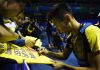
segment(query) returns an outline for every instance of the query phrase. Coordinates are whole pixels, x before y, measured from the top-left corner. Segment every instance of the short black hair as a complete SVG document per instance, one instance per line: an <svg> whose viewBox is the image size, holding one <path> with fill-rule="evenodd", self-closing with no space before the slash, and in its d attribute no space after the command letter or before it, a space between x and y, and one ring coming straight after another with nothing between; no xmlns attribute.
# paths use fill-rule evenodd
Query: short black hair
<svg viewBox="0 0 100 70"><path fill-rule="evenodd" d="M65 3L60 3L55 5L54 5L52 9L51 8L51 12L49 12L47 16L48 20L51 20L53 18L60 19L58 20L63 20L64 18L64 14L68 13L72 15L72 13L71 9L69 5Z"/></svg>

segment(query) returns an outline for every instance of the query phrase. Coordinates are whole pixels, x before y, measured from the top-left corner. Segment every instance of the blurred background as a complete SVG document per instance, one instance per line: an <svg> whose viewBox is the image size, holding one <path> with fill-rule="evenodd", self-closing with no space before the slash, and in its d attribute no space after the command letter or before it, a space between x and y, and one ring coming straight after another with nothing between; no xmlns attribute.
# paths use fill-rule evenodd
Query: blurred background
<svg viewBox="0 0 100 70"><path fill-rule="evenodd" d="M97 18L98 14L100 11L100 0L33 0L33 2L31 3L27 3L25 8L24 9L24 13L27 14L25 15L30 14L30 17L34 17L38 21L40 25L45 26L46 26L44 22L48 21L47 20L46 16L47 14L51 9L51 8L54 4L64 2L69 4L71 8L73 13L74 13L75 18L81 23L87 22L85 23L90 23L94 24L97 23L98 19ZM73 53L72 53L67 61L63 61L66 62L68 64L75 66L79 66L75 57ZM48 39L47 37L41 41L43 41L43 46L47 46L48 44Z"/></svg>
<svg viewBox="0 0 100 70"><path fill-rule="evenodd" d="M46 47L47 49L50 43L50 37L48 35L51 33L47 34L49 33L46 31L48 24L47 26L48 21L47 23L47 18L46 16L47 14L51 9L54 4L64 2L64 3L68 3L70 5L71 9L74 14L75 18L81 23L89 23L96 24L98 21L98 17L97 19L98 14L100 11L100 0L32 0L32 2L27 2L25 6L24 11L25 17L29 17L34 19L36 23L37 27L36 25L36 30L33 31L33 35L32 33L31 35L41 39L42 43L43 42L42 46ZM65 59L63 62L67 63L67 64L75 66L79 66L77 62L76 58L73 53L73 51L67 61ZM52 70L51 66L44 65L40 64L34 64L32 70ZM14 69L11 70L20 70L16 64ZM51 29L51 31L55 31L55 27ZM64 49L66 45L65 43L67 42L64 42L64 47L63 45ZM31 31L31 28L30 29Z"/></svg>

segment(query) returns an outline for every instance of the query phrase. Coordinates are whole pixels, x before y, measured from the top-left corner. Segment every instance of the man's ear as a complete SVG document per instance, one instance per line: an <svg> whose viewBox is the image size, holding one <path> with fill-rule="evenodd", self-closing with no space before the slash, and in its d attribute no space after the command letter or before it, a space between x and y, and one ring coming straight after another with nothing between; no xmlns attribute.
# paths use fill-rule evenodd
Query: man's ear
<svg viewBox="0 0 100 70"><path fill-rule="evenodd" d="M70 14L66 14L64 15L65 19L65 20L69 21L71 19L71 15Z"/></svg>

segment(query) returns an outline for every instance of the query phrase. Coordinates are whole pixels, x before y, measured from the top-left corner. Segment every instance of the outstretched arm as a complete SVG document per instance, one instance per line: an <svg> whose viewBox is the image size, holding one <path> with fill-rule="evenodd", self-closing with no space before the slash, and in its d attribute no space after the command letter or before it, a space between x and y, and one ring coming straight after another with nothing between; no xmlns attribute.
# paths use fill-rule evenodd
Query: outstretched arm
<svg viewBox="0 0 100 70"><path fill-rule="evenodd" d="M18 38L18 34L12 31L8 28L2 25L0 25L0 42L6 42L10 41L15 40Z"/></svg>

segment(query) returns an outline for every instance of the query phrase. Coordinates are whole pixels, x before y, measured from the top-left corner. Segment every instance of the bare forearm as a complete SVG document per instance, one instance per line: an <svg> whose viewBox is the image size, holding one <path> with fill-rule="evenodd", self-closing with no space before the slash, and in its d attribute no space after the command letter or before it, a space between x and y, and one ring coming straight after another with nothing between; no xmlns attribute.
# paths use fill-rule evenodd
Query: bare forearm
<svg viewBox="0 0 100 70"><path fill-rule="evenodd" d="M65 64L63 68L67 70L94 70L88 67L77 67Z"/></svg>
<svg viewBox="0 0 100 70"><path fill-rule="evenodd" d="M77 67L65 64L63 68L67 70L94 70L94 69L87 67Z"/></svg>
<svg viewBox="0 0 100 70"><path fill-rule="evenodd" d="M57 59L63 60L67 59L71 52L71 49L65 48L63 52L54 52L48 51L47 55Z"/></svg>
<svg viewBox="0 0 100 70"><path fill-rule="evenodd" d="M94 70L94 69L87 67L76 67L76 70Z"/></svg>
<svg viewBox="0 0 100 70"><path fill-rule="evenodd" d="M54 58L62 60L63 59L64 59L63 53L59 52L54 52L48 51L48 54L47 55Z"/></svg>

